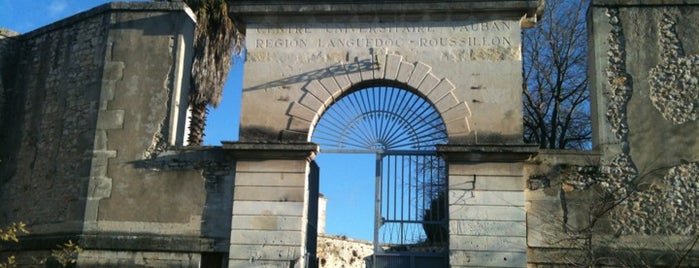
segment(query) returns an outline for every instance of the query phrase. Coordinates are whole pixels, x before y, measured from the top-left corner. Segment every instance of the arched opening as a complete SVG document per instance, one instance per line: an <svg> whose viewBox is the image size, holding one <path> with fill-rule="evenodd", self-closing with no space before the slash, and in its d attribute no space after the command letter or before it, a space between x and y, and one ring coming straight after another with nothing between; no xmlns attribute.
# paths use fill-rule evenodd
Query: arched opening
<svg viewBox="0 0 699 268"><path fill-rule="evenodd" d="M368 267L446 267L448 263L447 173L444 161L436 155L435 146L447 142L446 127L438 111L416 91L392 85L374 83L348 92L329 107L320 118L313 131L312 141L319 144L321 152L317 159L321 167L321 190L328 199L327 227L329 231L341 234L358 234L364 237L353 237L372 241L374 254L366 259ZM364 232L353 230L342 230L342 228L363 228ZM343 224L348 227L335 227L334 224ZM341 173L332 174L340 166ZM334 202L345 206L337 206Z"/></svg>

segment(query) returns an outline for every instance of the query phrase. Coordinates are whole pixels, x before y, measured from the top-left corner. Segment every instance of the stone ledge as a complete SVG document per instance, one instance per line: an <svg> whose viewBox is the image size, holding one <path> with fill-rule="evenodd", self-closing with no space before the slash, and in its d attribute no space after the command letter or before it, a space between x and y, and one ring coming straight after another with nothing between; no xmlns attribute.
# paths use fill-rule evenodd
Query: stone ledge
<svg viewBox="0 0 699 268"><path fill-rule="evenodd" d="M303 1L252 1L248 0L229 3L229 13L237 17L242 17L244 21L249 18L272 16L284 16L295 17L312 15L317 16L346 15L350 16L359 15L412 15L435 14L462 14L490 12L509 12L522 14L526 13L533 14L539 5L537 0L504 0L494 1L490 0L432 1L419 0L407 1L390 0L381 2L365 0L325 1L313 1L309 0Z"/></svg>
<svg viewBox="0 0 699 268"><path fill-rule="evenodd" d="M165 11L181 11L186 13L194 21L196 21L195 16L191 10L182 2L174 1L176 2L113 2L104 4L71 16L50 24L36 29L21 35L17 38L28 39L61 28L66 27L79 22L104 13L119 11L144 12Z"/></svg>
<svg viewBox="0 0 699 268"><path fill-rule="evenodd" d="M32 235L20 237L20 243L10 243L6 242L0 243L0 248L4 251L50 250L55 249L57 245L61 245L69 241L77 242L80 247L89 250L111 250L142 251L197 252L221 252L228 248L228 238L211 238L176 236L163 236L148 234L58 234L56 235Z"/></svg>
<svg viewBox="0 0 699 268"><path fill-rule="evenodd" d="M437 145L437 150L438 154L444 156L448 162L521 162L529 159L537 154L539 150L539 145L530 145L523 144L519 145Z"/></svg>
<svg viewBox="0 0 699 268"><path fill-rule="evenodd" d="M222 141L222 149L232 155L237 159L244 160L267 159L305 159L312 160L319 151L319 145L310 142L282 143L272 142L268 143L256 142L236 142Z"/></svg>
<svg viewBox="0 0 699 268"><path fill-rule="evenodd" d="M593 6L647 6L670 5L699 5L699 0L593 0L592 3Z"/></svg>

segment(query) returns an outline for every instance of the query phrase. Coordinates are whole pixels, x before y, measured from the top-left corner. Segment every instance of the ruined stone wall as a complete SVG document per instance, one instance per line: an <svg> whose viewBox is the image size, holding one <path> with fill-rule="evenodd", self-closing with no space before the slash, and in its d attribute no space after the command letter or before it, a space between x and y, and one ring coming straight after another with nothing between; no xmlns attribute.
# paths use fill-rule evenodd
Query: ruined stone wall
<svg viewBox="0 0 699 268"><path fill-rule="evenodd" d="M626 192L636 192L624 206L615 212L618 220L613 223L615 229L623 234L666 235L689 235L697 233L697 200L699 177L699 139L696 135L699 131L699 55L699 43L695 37L699 34L699 27L694 23L699 17L699 5L674 6L659 5L651 0L640 6L615 5L602 6L603 0L593 8L593 20L596 26L594 38L596 53L605 52L604 56L597 54L595 69L598 80L595 86L598 93L606 96L597 110L605 109L607 121L603 124L611 135L603 148L603 166L609 166L610 171L618 174L618 182L612 182L610 187Z"/></svg>
<svg viewBox="0 0 699 268"><path fill-rule="evenodd" d="M203 265L213 259L222 262L229 246L231 206L235 160L217 148L177 150L183 144L194 27L193 13L182 3L151 2L147 3L109 3L17 37L18 53L10 77L15 78L10 85L3 83L5 102L2 115L13 115L1 121L0 146L0 220L28 222L32 235L21 237L22 245L2 250L45 250L71 239L87 250L78 258L78 265L84 267L101 267L105 265L174 267ZM0 66L5 79L7 64Z"/></svg>
<svg viewBox="0 0 699 268"><path fill-rule="evenodd" d="M373 243L371 242L355 240L341 236L327 235L318 235L318 252L317 256L318 260L318 267L323 268L365 268L366 264L365 259L373 254Z"/></svg>
<svg viewBox="0 0 699 268"><path fill-rule="evenodd" d="M578 231L588 227L591 203L593 200L590 188L591 178L582 174L590 175L589 169L597 170L600 156L597 152L589 152L558 150L542 150L526 167L527 180L525 193L527 202L527 227L528 263L539 264L549 264L553 263L570 264L582 260L585 253L582 246L584 239Z"/></svg>
<svg viewBox="0 0 699 268"><path fill-rule="evenodd" d="M182 105L186 97L177 86L186 78L183 70L187 69L185 57L190 56L193 21L181 4L113 3L99 7L24 35L17 37L20 49L15 67L13 91L5 94L13 105L6 108L14 117L3 122L3 133L3 181L13 181L3 186L4 211L14 211L7 219L27 220L36 232L40 232L40 224L70 220L82 221L83 217L97 221L95 201L111 197L112 178L141 181L150 175L135 167L135 161L152 158L181 138L182 123L173 131L171 121L184 120ZM161 181L151 187L122 182L135 188L121 187L131 200L119 200L118 209L110 209L108 201L101 210L104 220L121 210L121 220L146 220L142 205L154 200L137 200L144 189L163 191L160 197L175 191L163 186L173 184ZM189 216L179 219L167 219L178 213L166 213L168 209L180 207L162 204L156 207L164 214L159 221L190 221ZM34 200L37 211L25 211L27 200ZM122 197L116 193L113 200Z"/></svg>
<svg viewBox="0 0 699 268"><path fill-rule="evenodd" d="M16 69L11 65L16 61L15 57L17 53L17 45L18 41L16 39L17 33L7 29L0 28L0 123L3 118L3 110L5 99L4 92L8 90L5 85L12 85L14 80L14 75L13 71Z"/></svg>
<svg viewBox="0 0 699 268"><path fill-rule="evenodd" d="M138 230L142 232L194 234L199 232L201 212L206 198L204 179L200 170L195 169L176 172L165 172L139 167L140 163L153 159L170 146L180 145L182 124L173 124L184 117L182 107L186 107L186 91L182 91L178 84L189 84L184 79L183 73L188 76L190 62L183 59L190 58L194 20L183 10L183 6L129 3L119 8L125 8L109 14L109 31L106 36L106 49L104 55L104 72L102 78L102 97L98 107L100 111L96 130L93 163L90 185L98 190L88 192L88 203L86 213L87 231L101 231L121 232ZM178 223L185 229L176 230L155 225L149 226L149 223Z"/></svg>
<svg viewBox="0 0 699 268"><path fill-rule="evenodd" d="M585 160L579 156L566 160L548 154L540 156L539 160L559 164L545 165L537 163L539 170L531 174L528 198L533 205L528 217L540 215L555 215L553 220L529 221L530 262L576 262L580 263L603 260L609 264L632 265L641 262L652 265L677 265L683 255L681 266L696 266L699 261L699 249L688 250L697 237L699 178L699 122L696 109L699 104L699 43L695 37L699 34L699 28L695 22L699 17L699 5L678 1L659 1L647 0L633 1L599 0L593 2L591 9L591 69L593 116L596 147L599 151L599 162ZM595 255L583 251L594 247ZM583 232L586 227L594 227Z"/></svg>
<svg viewBox="0 0 699 268"><path fill-rule="evenodd" d="M12 72L8 74L14 78L13 84L5 85L6 104L2 129L0 151L2 158L0 182L0 208L3 213L2 220L28 222L34 234L53 232L73 232L81 230L92 155L95 126L98 114L97 105L99 101L103 61L102 56L106 47L106 26L102 17L88 17L74 23L59 24L16 37L18 49L12 64Z"/></svg>

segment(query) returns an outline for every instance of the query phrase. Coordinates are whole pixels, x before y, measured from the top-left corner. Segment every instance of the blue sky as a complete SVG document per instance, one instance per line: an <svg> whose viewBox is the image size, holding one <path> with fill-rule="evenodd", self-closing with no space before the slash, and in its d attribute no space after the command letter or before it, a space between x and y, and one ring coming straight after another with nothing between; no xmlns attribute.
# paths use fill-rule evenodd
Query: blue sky
<svg viewBox="0 0 699 268"><path fill-rule="evenodd" d="M316 159L321 169L321 190L328 199L327 223L326 230L328 234L346 235L350 237L368 240L372 240L373 235L374 155L354 155L322 154ZM111 1L97 0L0 0L0 27L9 29L21 33L25 33L80 12L84 11ZM207 145L220 145L220 141L233 141L238 140L240 103L242 85L243 65L243 58L234 58L235 64L232 69L224 90L223 99L218 108L210 110L204 142Z"/></svg>

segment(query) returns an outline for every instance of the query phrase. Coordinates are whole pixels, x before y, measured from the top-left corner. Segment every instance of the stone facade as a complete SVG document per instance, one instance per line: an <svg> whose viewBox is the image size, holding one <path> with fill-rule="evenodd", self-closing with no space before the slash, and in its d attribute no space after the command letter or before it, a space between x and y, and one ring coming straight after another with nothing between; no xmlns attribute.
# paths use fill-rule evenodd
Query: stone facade
<svg viewBox="0 0 699 268"><path fill-rule="evenodd" d="M469 1L436 5L426 2L398 5L365 1L325 4L254 3L242 1L231 4L231 14L246 24L246 58L241 115L240 138L243 143L280 144L310 141L314 127L328 107L351 92L373 86L393 86L413 92L427 100L441 116L445 124L449 144L438 149L445 157L450 170L449 221L449 266L454 267L511 266L526 266L526 228L490 228L494 224L501 226L523 226L525 217L523 160L535 152L535 147L522 145L521 63L521 23L523 15L534 15L538 1L503 1L496 6L488 1ZM258 255L267 256L270 246L293 245L298 251L284 250L295 255L274 254L295 263L294 256L302 260L304 241L276 241L289 235L250 225L245 229L258 235L243 242L234 241L235 233L231 237L231 243L253 243L252 250L231 251L231 266L242 266L241 261L256 259ZM299 214L292 211L304 208L294 204L302 199L265 204L265 210L292 213L275 215L276 220ZM257 182L284 177L284 169L257 175ZM234 201L233 223L236 221L236 203L248 208L247 201ZM284 200L284 190L269 195L276 200ZM510 203L497 201L493 194L506 198ZM236 176L245 176L250 172L238 169ZM294 166L290 171L301 170Z"/></svg>
<svg viewBox="0 0 699 268"><path fill-rule="evenodd" d="M591 2L591 69L594 142L597 152L588 155L559 152L541 152L531 171L528 198L531 203L528 240L530 248L529 263L584 263L596 265L631 265L643 263L653 266L697 266L699 249L690 247L697 236L697 162L699 158L697 143L699 124L694 112L699 95L696 66L698 28L693 22L699 13L699 3L683 1L626 1L600 0ZM555 220L541 220L552 215Z"/></svg>
<svg viewBox="0 0 699 268"><path fill-rule="evenodd" d="M318 169L312 161L321 148L309 142L315 125L328 107L345 95L368 86L387 85L412 91L432 104L445 122L449 142L436 148L447 162L449 181L449 266L454 267L547 267L574 264L605 265L675 265L682 256L682 266L699 266L699 248L687 251L697 235L699 182L698 63L699 3L681 0L594 0L590 12L592 107L595 150L590 152L539 151L534 146L522 144L520 26L533 23L539 1L509 0L505 1L413 1L402 5L357 1L327 4L237 1L229 12L246 25L247 58L242 102L240 142L226 142L220 147L183 147L195 19L189 9L180 2L110 3L20 36L0 28L0 174L0 223L24 220L32 231L19 245L3 245L2 251L16 251L22 266L37 265L32 259L70 239L86 249L78 257L78 267L302 267L317 260L320 267L361 266L373 249L366 244L327 235L316 239L324 213L318 209Z"/></svg>
<svg viewBox="0 0 699 268"><path fill-rule="evenodd" d="M536 7L536 1L505 1L497 7L487 1L472 1L455 4L433 5L426 10L423 3L400 6L405 10L395 11L392 4L370 4L365 1L351 1L347 4L334 4L332 10L326 12L321 5L286 5L281 9L278 4L260 5L246 5L244 1L232 7L232 13L245 21L247 29L246 36L247 58L244 97L242 105L240 140L245 141L308 141L314 125L329 105L337 98L364 85L385 81L413 88L435 105L446 123L450 142L462 144L513 143L521 142L521 109L519 89L521 85L520 18ZM471 12L492 12L493 16L473 16ZM278 101L261 105L261 101L269 99ZM298 16L299 12L313 16ZM264 70L279 70L271 73Z"/></svg>

